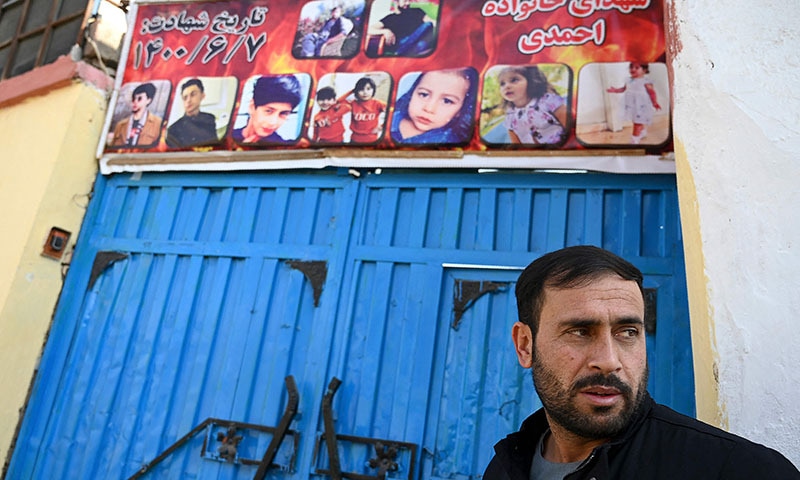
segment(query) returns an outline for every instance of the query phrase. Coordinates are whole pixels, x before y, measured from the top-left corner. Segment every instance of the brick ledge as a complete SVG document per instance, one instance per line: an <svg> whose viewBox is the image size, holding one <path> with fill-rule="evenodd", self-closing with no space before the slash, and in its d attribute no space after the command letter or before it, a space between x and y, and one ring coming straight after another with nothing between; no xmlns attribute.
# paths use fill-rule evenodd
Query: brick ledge
<svg viewBox="0 0 800 480"><path fill-rule="evenodd" d="M112 78L101 71L85 62L72 60L67 54L58 58L55 62L39 67L20 75L0 81L0 107L5 107L12 104L20 102L32 96L44 94L54 89L66 86L78 79L108 92L112 90L114 82Z"/></svg>

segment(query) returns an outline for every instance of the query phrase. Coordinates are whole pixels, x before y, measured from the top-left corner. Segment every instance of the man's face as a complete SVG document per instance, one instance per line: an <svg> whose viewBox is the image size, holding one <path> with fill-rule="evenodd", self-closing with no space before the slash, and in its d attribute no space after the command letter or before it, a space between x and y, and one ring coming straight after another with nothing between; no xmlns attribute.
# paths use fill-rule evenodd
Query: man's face
<svg viewBox="0 0 800 480"><path fill-rule="evenodd" d="M397 7L401 10L403 10L409 8L410 4L410 0L397 0Z"/></svg>
<svg viewBox="0 0 800 480"><path fill-rule="evenodd" d="M196 116L200 110L200 105L205 96L205 95L197 85L191 85L184 89L183 90L181 96L183 101L184 111L187 116Z"/></svg>
<svg viewBox="0 0 800 480"><path fill-rule="evenodd" d="M545 408L549 421L585 439L607 439L614 436L627 426L645 394L647 383L647 366L645 336L643 324L644 304L640 290L635 282L608 275L590 282L586 286L565 289L545 288L545 298L532 352L521 354L517 337L530 334L530 329L519 322L514 334L517 351L523 366L531 366L536 390Z"/></svg>
<svg viewBox="0 0 800 480"><path fill-rule="evenodd" d="M284 102L277 102L269 103L256 107L251 101L250 114L250 120L255 132L259 137L263 138L270 135L283 125L292 111L292 105Z"/></svg>
<svg viewBox="0 0 800 480"><path fill-rule="evenodd" d="M152 100L144 93L139 93L132 96L131 109L132 113L136 115L145 111L151 102Z"/></svg>

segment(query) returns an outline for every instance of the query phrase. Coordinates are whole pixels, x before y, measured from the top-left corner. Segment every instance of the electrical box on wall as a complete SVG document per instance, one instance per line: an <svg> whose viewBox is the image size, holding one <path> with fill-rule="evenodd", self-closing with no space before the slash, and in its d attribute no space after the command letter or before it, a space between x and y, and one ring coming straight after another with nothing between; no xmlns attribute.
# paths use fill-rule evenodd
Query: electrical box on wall
<svg viewBox="0 0 800 480"><path fill-rule="evenodd" d="M71 232L56 227L52 227L48 235L41 254L46 257L52 258L57 260L61 259L71 236Z"/></svg>

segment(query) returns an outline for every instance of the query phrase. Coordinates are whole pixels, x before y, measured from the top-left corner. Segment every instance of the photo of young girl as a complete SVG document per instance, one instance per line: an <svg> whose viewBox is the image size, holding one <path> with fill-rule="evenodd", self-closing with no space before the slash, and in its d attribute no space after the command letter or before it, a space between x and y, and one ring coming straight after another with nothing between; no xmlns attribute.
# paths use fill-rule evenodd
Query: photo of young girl
<svg viewBox="0 0 800 480"><path fill-rule="evenodd" d="M630 61L631 62L590 63L581 68L578 78L578 92L576 122L576 139L586 146L602 145L631 146L639 148L643 145L655 146L664 144L669 138L670 130L669 104L670 104L668 73L665 63Z"/></svg>
<svg viewBox="0 0 800 480"><path fill-rule="evenodd" d="M478 86L478 74L474 68L463 68L410 73L403 76L398 87L398 93L391 125L391 137L396 143L455 145L468 143L472 137L474 126L474 111Z"/></svg>
<svg viewBox="0 0 800 480"><path fill-rule="evenodd" d="M649 63L637 62L630 62L629 67L630 77L622 87L610 87L605 90L610 93L624 93L625 114L628 119L632 121L632 129L631 144L639 144L647 134L647 126L652 123L655 111L662 109L657 100L657 95L652 82L648 77L649 71Z"/></svg>
<svg viewBox="0 0 800 480"><path fill-rule="evenodd" d="M319 81L316 100L312 108L310 117L314 119L309 126L308 137L313 143L323 143L327 144L346 143L373 144L381 140L385 129L387 106L392 87L392 77L386 72L369 72L367 73L333 73L325 75ZM337 92L343 92L337 96Z"/></svg>
<svg viewBox="0 0 800 480"><path fill-rule="evenodd" d="M542 64L540 65L497 65L490 68L484 78L484 89L481 112L481 137L484 142L491 144L523 144L527 146L559 146L567 139L569 131L569 123L568 119L571 77L569 68L562 64Z"/></svg>

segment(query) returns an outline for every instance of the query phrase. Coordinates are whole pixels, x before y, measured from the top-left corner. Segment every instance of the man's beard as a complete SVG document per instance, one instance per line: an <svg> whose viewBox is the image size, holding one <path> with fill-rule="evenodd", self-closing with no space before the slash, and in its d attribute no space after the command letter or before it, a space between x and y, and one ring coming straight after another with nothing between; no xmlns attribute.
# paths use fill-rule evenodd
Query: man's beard
<svg viewBox="0 0 800 480"><path fill-rule="evenodd" d="M547 413L552 420L570 432L586 439L604 439L614 437L626 428L643 402L646 392L648 371L646 367L634 398L633 388L614 375L595 374L579 379L569 387L565 387L551 370L540 361L538 355L534 354L532 369L534 387ZM619 390L623 397L622 410L615 414L611 413L613 406L594 406L591 413L580 412L575 404L575 399L579 391L592 386L612 387Z"/></svg>

